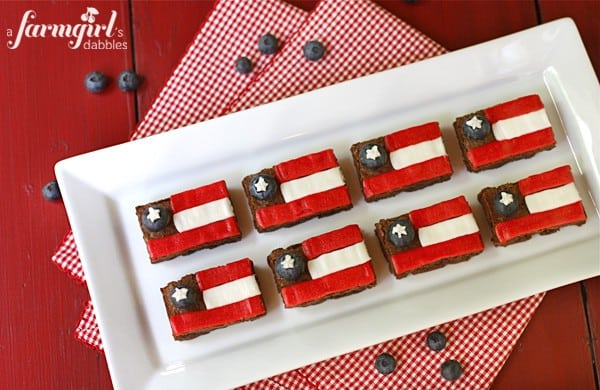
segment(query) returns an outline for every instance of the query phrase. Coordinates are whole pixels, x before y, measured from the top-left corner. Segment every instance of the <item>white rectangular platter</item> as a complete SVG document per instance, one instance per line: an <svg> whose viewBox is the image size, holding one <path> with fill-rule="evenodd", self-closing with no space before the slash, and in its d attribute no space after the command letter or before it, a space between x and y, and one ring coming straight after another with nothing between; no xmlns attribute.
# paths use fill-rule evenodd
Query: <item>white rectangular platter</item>
<svg viewBox="0 0 600 390"><path fill-rule="evenodd" d="M114 387L124 389L159 389L190 385L213 389L233 387L480 311L537 293L600 274L599 191L600 88L573 21L565 19L432 59L344 83L177 130L67 159L57 164L56 171L95 307ZM351 223L360 224L376 269L378 286L361 293L306 308L284 309L265 261L269 251ZM354 209L274 232L258 234L253 228L241 185L242 177L285 160L331 147L335 150L350 188ZM486 243L484 252L469 261L398 280L390 274L373 232L374 222L463 194L470 202ZM481 188L515 180L565 164L570 164L589 219L586 224L504 248L493 248L476 196ZM191 341L173 341L159 288L183 275L245 257L253 258L269 314L260 319L219 330ZM244 238L239 242L153 265L148 259L133 207L224 178L230 189ZM430 121L439 121L455 173L450 181L371 204L363 201L349 153L350 144ZM479 174L466 172L451 125L455 117L530 93L539 93L546 106L557 140L556 149Z"/></svg>

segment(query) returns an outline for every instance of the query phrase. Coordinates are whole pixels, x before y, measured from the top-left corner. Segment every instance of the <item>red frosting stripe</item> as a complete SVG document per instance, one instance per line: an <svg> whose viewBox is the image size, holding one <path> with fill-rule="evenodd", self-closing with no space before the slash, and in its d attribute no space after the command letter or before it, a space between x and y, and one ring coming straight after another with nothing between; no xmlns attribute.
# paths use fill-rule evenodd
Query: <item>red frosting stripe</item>
<svg viewBox="0 0 600 390"><path fill-rule="evenodd" d="M370 261L369 262L353 267L342 270L314 280L306 281L281 288L281 295L286 307L293 307L319 299L325 298L329 295L368 285L372 283L376 280L374 271Z"/></svg>
<svg viewBox="0 0 600 390"><path fill-rule="evenodd" d="M302 242L302 250L307 259L314 259L323 254L331 252L363 241L363 235L358 225L354 224L317 236L313 237Z"/></svg>
<svg viewBox="0 0 600 390"><path fill-rule="evenodd" d="M279 164L274 167L275 173L279 182L281 183L307 176L311 174L333 168L338 166L338 162L332 149L328 149L323 151L307 155L291 160Z"/></svg>
<svg viewBox="0 0 600 390"><path fill-rule="evenodd" d="M495 226L495 232L500 242L504 243L522 235L531 234L544 229L550 229L580 222L586 221L586 216L582 202L578 202L547 211L532 214L499 223Z"/></svg>
<svg viewBox="0 0 600 390"><path fill-rule="evenodd" d="M217 182L194 189L182 192L171 196L170 199L172 211L174 213L220 199L229 197L229 195L225 181L222 180Z"/></svg>
<svg viewBox="0 0 600 390"><path fill-rule="evenodd" d="M477 232L447 241L423 247L419 247L392 255L391 260L396 274L402 274L442 259L455 257L471 253L483 251L484 247L480 234Z"/></svg>
<svg viewBox="0 0 600 390"><path fill-rule="evenodd" d="M391 134L387 135L384 139L386 150L389 152L422 142L431 140L442 137L438 121L429 123L397 131Z"/></svg>
<svg viewBox="0 0 600 390"><path fill-rule="evenodd" d="M565 165L546 172L530 176L519 181L518 184L520 192L525 196L548 189L565 185L574 182L570 167L571 166Z"/></svg>
<svg viewBox="0 0 600 390"><path fill-rule="evenodd" d="M413 184L433 179L442 176L452 174L453 171L448 156L441 156L397 170L393 170L374 176L363 179L363 191L367 199L377 195L412 185Z"/></svg>
<svg viewBox="0 0 600 390"><path fill-rule="evenodd" d="M154 260L159 258L190 249L212 242L219 241L234 236L239 235L240 231L235 217L231 217L226 219L183 232L148 240L146 243L150 257Z"/></svg>
<svg viewBox="0 0 600 390"><path fill-rule="evenodd" d="M290 202L268 206L256 210L255 217L258 225L263 229L297 221L299 219L309 217L330 210L346 206L351 205L351 200L350 195L346 186L342 186L330 190L310 195Z"/></svg>
<svg viewBox="0 0 600 390"><path fill-rule="evenodd" d="M410 212L409 215L410 220L414 228L417 229L466 214L472 213L471 209L465 197L460 195L459 197L445 201L439 203L425 208L415 210Z"/></svg>
<svg viewBox="0 0 600 390"><path fill-rule="evenodd" d="M261 296L255 296L245 300L208 310L194 311L172 316L169 318L172 330L174 336L179 336L198 331L228 325L237 322L251 319L265 314L266 312Z"/></svg>
<svg viewBox="0 0 600 390"><path fill-rule="evenodd" d="M196 273L196 279L201 290L203 291L254 274L252 263L250 259L246 258L227 264L200 271Z"/></svg>
<svg viewBox="0 0 600 390"><path fill-rule="evenodd" d="M497 105L483 110L488 121L493 124L494 123L501 120L533 112L544 108L543 103L538 95L529 95L506 102Z"/></svg>
<svg viewBox="0 0 600 390"><path fill-rule="evenodd" d="M511 158L529 152L536 151L543 148L548 147L556 143L553 132L551 128L547 128L515 138L499 141L493 141L481 146L472 149L467 152L467 157L473 167L477 168L503 160Z"/></svg>

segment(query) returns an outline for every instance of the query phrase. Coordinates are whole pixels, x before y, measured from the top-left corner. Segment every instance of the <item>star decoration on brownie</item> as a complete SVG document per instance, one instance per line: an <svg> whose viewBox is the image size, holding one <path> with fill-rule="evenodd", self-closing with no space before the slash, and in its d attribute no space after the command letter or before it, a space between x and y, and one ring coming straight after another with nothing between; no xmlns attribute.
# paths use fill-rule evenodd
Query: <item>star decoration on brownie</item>
<svg viewBox="0 0 600 390"><path fill-rule="evenodd" d="M473 116L471 119L466 122L466 124L470 127L474 129L481 129L483 121L476 116Z"/></svg>
<svg viewBox="0 0 600 390"><path fill-rule="evenodd" d="M284 269L289 269L294 268L295 261L293 257L289 255L285 255L285 256L281 264Z"/></svg>
<svg viewBox="0 0 600 390"><path fill-rule="evenodd" d="M500 195L501 195L501 199L498 201L501 203L505 206L507 206L513 203L514 199L513 195L509 193L502 191Z"/></svg>
<svg viewBox="0 0 600 390"><path fill-rule="evenodd" d="M175 288L173 294L170 296L177 302L179 302L184 300L187 299L188 289L183 287L182 288L176 287Z"/></svg>
<svg viewBox="0 0 600 390"><path fill-rule="evenodd" d="M148 213L146 217L149 221L154 222L160 219L161 218L160 213L160 209L159 209L151 207L148 209Z"/></svg>
<svg viewBox="0 0 600 390"><path fill-rule="evenodd" d="M380 157L381 157L381 154L379 150L378 145L373 145L372 147L366 150L366 158L371 160L375 160Z"/></svg>
<svg viewBox="0 0 600 390"><path fill-rule="evenodd" d="M408 235L406 226L403 225L399 223L392 228L392 233L399 237L401 237L405 235Z"/></svg>
<svg viewBox="0 0 600 390"><path fill-rule="evenodd" d="M269 183L261 176L260 176L254 186L257 192L265 192L267 189L269 185Z"/></svg>

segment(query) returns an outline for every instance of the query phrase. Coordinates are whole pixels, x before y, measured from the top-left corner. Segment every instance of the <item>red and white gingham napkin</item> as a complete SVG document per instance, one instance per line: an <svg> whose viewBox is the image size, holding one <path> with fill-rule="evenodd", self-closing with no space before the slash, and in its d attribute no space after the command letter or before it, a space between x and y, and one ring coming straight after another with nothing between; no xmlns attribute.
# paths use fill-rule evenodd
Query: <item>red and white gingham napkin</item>
<svg viewBox="0 0 600 390"><path fill-rule="evenodd" d="M367 0L342 1L336 0L322 0L310 15L278 0L232 2L224 0L218 2L149 111L133 133L133 140L353 78L413 62L446 52L443 48L399 19ZM542 298L541 294L435 327L448 335L448 347L437 354L427 348L424 341L429 330L422 331L257 382L246 387L251 389L306 388L436 388L450 385L440 377L440 364L447 359L456 359L463 365L464 373L460 380L452 383L452 388L484 388L489 387ZM85 281L72 234L68 233L52 260L77 280ZM93 348L103 349L92 305L88 302L74 336ZM381 352L393 353L400 365L393 374L382 376L373 369L374 358ZM283 44L279 53L269 56L260 55L256 48L258 38L267 32L274 33ZM312 63L302 56L304 42L315 39L324 43L327 52L321 60ZM234 71L234 60L241 55L249 56L255 66L251 75L240 75Z"/></svg>

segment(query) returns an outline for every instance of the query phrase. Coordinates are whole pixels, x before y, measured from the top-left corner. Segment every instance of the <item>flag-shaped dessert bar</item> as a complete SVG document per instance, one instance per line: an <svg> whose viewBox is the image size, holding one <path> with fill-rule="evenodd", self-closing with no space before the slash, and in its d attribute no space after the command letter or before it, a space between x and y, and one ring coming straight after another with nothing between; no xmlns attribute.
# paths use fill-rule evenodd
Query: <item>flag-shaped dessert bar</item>
<svg viewBox="0 0 600 390"><path fill-rule="evenodd" d="M242 184L253 216L255 228L260 232L275 230L281 227L294 225L314 217L320 217L352 208L351 198L342 173L333 150L328 149L323 151L307 155L278 164L271 168L263 169L258 173L247 176L243 179Z"/></svg>
<svg viewBox="0 0 600 390"><path fill-rule="evenodd" d="M326 299L339 297L358 292L375 285L376 279L369 254L365 245L362 233L358 225L348 225L348 226L313 237L284 249L275 249L268 257L268 263L273 273L276 284L286 308L311 305L319 303Z"/></svg>
<svg viewBox="0 0 600 390"><path fill-rule="evenodd" d="M228 192L225 181L219 181L214 183L172 195L170 198L136 207L136 212L150 258L153 263L166 260L204 248L214 247L226 243L241 240L241 235Z"/></svg>
<svg viewBox="0 0 600 390"><path fill-rule="evenodd" d="M256 279L252 261L246 258L231 263L200 271L194 274L186 275L179 280L171 282L161 289L173 336L177 340L186 340L232 324L255 319L266 314L266 310L259 286Z"/></svg>
<svg viewBox="0 0 600 390"><path fill-rule="evenodd" d="M570 166L566 165L538 174L527 177L515 183L508 183L495 187L488 187L483 189L478 196L479 201L482 205L492 232L492 240L495 246L504 246L529 239L534 233L541 233L545 234L555 232L561 227L569 225L583 225L586 221L586 216L580 196L575 186Z"/></svg>
<svg viewBox="0 0 600 390"><path fill-rule="evenodd" d="M471 171L475 172L486 169L494 168L516 159L528 158L541 151L552 149L556 143L550 122L548 118L542 101L538 95L530 95L519 98L457 118L454 123L454 127L466 166Z"/></svg>
<svg viewBox="0 0 600 390"><path fill-rule="evenodd" d="M452 263L464 261L482 252L484 248L479 229L473 216L472 211L464 196L445 201L392 218L380 220L376 225L376 234L390 267L391 272L398 278L406 276L410 273L416 273L428 271Z"/></svg>
<svg viewBox="0 0 600 390"><path fill-rule="evenodd" d="M368 202L391 196L401 191L410 191L419 189L429 185L450 179L453 171L442 138L439 123L433 122L397 131L385 136L365 141L352 145L351 150L352 156L364 197Z"/></svg>

